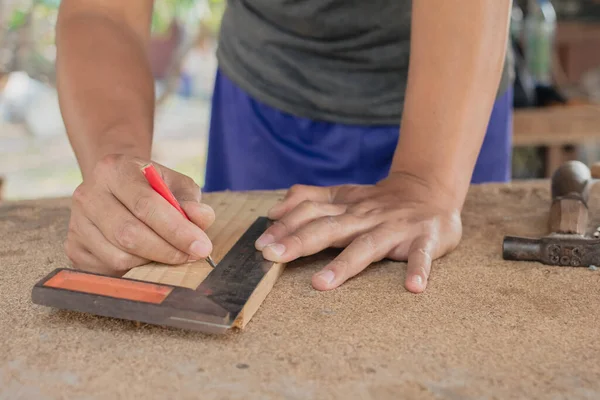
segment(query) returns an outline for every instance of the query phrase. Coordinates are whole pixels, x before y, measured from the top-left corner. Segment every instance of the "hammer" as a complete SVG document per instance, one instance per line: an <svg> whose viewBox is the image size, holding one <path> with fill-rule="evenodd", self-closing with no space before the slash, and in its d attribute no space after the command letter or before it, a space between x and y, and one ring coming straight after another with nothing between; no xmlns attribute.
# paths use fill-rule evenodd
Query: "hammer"
<svg viewBox="0 0 600 400"><path fill-rule="evenodd" d="M505 237L503 243L503 258L507 260L540 262L547 265L577 267L588 267L592 265L600 265L600 240L585 235L588 222L588 202L589 192L594 180L589 168L583 163L579 161L568 161L561 165L553 174L551 180L551 193L552 199L549 216L549 235L539 238L530 238L510 236ZM595 174L600 173L600 165L593 165L592 170Z"/></svg>

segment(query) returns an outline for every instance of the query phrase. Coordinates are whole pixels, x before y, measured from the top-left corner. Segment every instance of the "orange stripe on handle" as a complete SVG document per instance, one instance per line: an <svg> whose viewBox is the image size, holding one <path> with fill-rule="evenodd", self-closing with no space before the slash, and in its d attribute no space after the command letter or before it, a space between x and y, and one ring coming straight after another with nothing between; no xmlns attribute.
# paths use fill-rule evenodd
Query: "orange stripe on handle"
<svg viewBox="0 0 600 400"><path fill-rule="evenodd" d="M156 304L160 304L171 292L173 288L156 284L122 279L104 276L89 274L72 270L62 270L43 284L43 286L74 291L78 292L105 296L122 299Z"/></svg>

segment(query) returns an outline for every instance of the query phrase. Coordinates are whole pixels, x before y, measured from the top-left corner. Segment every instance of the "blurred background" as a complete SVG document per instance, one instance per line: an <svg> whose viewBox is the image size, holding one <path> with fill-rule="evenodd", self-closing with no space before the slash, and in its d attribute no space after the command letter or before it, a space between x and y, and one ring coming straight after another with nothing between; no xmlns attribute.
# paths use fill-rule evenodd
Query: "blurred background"
<svg viewBox="0 0 600 400"><path fill-rule="evenodd" d="M511 28L511 52L515 65L515 99L513 179L545 178L561 162L567 159L579 159L588 163L599 159L600 126L600 0L516 0L513 6ZM69 196L80 182L81 177L62 122L55 89L54 68L55 57L54 32L60 0L0 0L0 200ZM153 159L192 177L202 186L203 180L210 100L216 66L215 51L220 20L227 0L156 0L152 25L153 37L149 51L157 89L156 127Z"/></svg>

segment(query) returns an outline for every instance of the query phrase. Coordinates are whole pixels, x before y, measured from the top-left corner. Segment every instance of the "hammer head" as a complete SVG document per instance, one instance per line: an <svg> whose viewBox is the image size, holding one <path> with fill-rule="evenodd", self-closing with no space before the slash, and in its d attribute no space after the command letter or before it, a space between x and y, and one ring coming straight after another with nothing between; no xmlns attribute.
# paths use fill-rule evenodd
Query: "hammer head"
<svg viewBox="0 0 600 400"><path fill-rule="evenodd" d="M540 262L547 265L575 267L588 267L592 265L600 265L600 239L593 239L588 237L573 235L551 234L547 236L539 238L529 238L510 236L505 237L503 243L503 257L505 260L522 261L531 261Z"/></svg>
<svg viewBox="0 0 600 400"><path fill-rule="evenodd" d="M551 194L553 199L570 195L574 195L581 199L584 203L587 203L590 187L592 182L592 175L590 169L583 163L576 160L564 162L554 173L551 180Z"/></svg>
<svg viewBox="0 0 600 400"><path fill-rule="evenodd" d="M593 179L587 166L579 161L569 161L560 166L553 175L551 181L551 191L552 199L548 221L551 234L540 238L527 238L511 236L505 236L503 243L503 256L505 260L541 262L548 265L577 267L581 266L600 265L600 239L591 238L586 235L588 216L588 196Z"/></svg>

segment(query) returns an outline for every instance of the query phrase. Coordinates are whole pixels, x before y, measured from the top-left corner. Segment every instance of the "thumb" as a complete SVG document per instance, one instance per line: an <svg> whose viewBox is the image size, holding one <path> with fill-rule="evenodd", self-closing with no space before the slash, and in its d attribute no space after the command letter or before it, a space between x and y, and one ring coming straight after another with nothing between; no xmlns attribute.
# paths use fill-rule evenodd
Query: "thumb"
<svg viewBox="0 0 600 400"><path fill-rule="evenodd" d="M432 259L434 257L436 242L432 236L428 234L425 234L414 239L408 252L407 263L407 272L405 284L406 289L414 293L420 293L425 290L431 269Z"/></svg>

